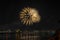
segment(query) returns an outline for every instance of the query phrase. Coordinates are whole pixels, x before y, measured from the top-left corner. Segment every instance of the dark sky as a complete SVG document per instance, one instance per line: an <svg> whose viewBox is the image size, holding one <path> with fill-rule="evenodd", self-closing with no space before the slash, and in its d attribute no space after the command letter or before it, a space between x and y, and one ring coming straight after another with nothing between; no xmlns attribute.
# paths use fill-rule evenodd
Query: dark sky
<svg viewBox="0 0 60 40"><path fill-rule="evenodd" d="M17 28L26 29L40 29L44 30L42 29L46 30L51 29L49 30L53 29L57 29L60 28L59 25L60 27L59 23L60 25L59 21L60 23L60 18L59 20L60 16L59 13L59 7L60 9L59 5L59 1L55 1L54 3L54 1L42 0L35 0L37 1L33 0L27 0L29 1L25 0L21 1L23 0L12 0L14 1L10 0L6 0L2 1L4 0L0 1L0 29L19 29ZM38 9L40 16L41 14L41 18L42 18L40 23L33 24L32 26L26 26L21 23L20 23L18 14L19 12L19 10L20 12L22 8L27 7L27 6L32 7Z"/></svg>

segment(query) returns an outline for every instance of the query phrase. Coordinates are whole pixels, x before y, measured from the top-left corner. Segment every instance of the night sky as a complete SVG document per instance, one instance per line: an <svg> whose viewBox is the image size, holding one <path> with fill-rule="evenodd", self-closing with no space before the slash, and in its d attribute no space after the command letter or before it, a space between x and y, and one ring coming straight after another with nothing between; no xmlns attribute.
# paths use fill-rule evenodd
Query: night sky
<svg viewBox="0 0 60 40"><path fill-rule="evenodd" d="M59 5L59 1L53 2L55 1L42 0L35 0L37 1L33 0L27 0L29 1L25 0L21 1L23 0L12 0L14 1L10 0L5 0L3 1L4 0L0 1L0 29L18 29L19 28L23 30L28 29L26 30L31 30L32 28L32 30L36 29L45 30L52 30L60 28L59 25L60 27L59 23L60 25L59 21L60 22L59 7L60 9ZM39 13L41 16L41 21L38 23L34 24L30 26L26 26L21 23L19 19L19 12L20 12L22 8L24 8L25 7L32 7L38 9Z"/></svg>

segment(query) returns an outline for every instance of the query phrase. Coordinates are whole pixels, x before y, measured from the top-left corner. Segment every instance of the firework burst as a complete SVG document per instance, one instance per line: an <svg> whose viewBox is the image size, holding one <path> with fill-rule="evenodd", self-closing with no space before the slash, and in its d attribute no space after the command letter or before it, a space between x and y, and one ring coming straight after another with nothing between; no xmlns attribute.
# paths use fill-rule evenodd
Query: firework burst
<svg viewBox="0 0 60 40"><path fill-rule="evenodd" d="M32 25L31 24L39 22L41 18L40 15L39 15L37 10L33 8L27 7L23 9L21 9L23 10L19 13L21 22L24 24L28 25Z"/></svg>

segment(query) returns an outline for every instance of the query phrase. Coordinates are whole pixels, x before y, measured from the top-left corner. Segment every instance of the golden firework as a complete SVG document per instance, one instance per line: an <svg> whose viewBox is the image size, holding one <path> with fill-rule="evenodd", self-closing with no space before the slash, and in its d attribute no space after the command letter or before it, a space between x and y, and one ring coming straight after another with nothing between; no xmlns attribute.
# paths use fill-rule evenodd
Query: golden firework
<svg viewBox="0 0 60 40"><path fill-rule="evenodd" d="M20 19L23 24L30 25L34 23L35 23L39 22L41 18L40 15L39 15L37 10L33 8L27 7L23 9L22 10L19 14L20 14Z"/></svg>

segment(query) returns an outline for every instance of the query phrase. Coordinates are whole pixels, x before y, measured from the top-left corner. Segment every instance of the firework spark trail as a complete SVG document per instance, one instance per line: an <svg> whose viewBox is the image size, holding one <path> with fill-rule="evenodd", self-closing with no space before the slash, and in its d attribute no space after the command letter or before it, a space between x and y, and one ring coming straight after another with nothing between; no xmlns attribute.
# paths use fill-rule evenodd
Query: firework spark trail
<svg viewBox="0 0 60 40"><path fill-rule="evenodd" d="M41 18L40 15L39 15L37 10L33 8L28 7L23 9L22 10L20 13L20 18L22 23L27 25L31 25L31 24L39 22Z"/></svg>

